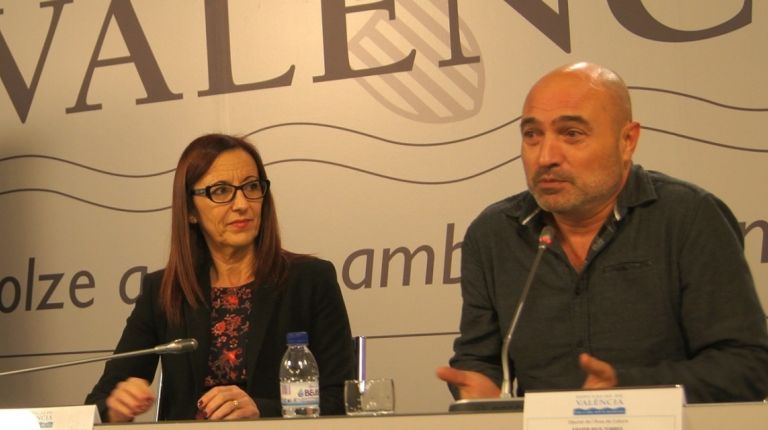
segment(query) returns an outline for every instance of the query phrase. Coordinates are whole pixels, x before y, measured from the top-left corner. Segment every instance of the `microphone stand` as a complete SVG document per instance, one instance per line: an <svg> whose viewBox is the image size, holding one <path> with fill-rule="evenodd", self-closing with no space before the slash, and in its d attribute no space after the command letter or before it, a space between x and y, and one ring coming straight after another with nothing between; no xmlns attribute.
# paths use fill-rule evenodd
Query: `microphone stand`
<svg viewBox="0 0 768 430"><path fill-rule="evenodd" d="M197 341L194 339L178 339L171 342L146 349L85 359L41 366L4 372L0 373L0 377L18 374L28 373L37 371L70 366L94 362L101 361L155 354L161 355L170 353L175 354L184 353L197 349Z"/></svg>
<svg viewBox="0 0 768 430"><path fill-rule="evenodd" d="M366 336L358 336L354 338L357 365L356 370L356 379L363 382L366 378Z"/></svg>
<svg viewBox="0 0 768 430"><path fill-rule="evenodd" d="M545 226L539 236L537 252L525 283L503 343L501 357L503 377L500 397L488 399L462 399L450 404L449 412L509 411L523 411L523 398L512 398L511 379L509 368L509 350L512 337L517 325L540 262L546 249L553 242L554 230L551 226Z"/></svg>

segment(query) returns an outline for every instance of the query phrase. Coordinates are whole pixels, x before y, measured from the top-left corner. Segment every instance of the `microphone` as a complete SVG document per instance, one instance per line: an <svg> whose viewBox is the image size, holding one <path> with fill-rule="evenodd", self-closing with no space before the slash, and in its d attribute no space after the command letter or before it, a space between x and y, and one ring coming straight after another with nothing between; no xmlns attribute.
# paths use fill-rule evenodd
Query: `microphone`
<svg viewBox="0 0 768 430"><path fill-rule="evenodd" d="M177 339L171 342L164 344L156 346L152 349L155 353L159 355L164 354L177 354L189 352L196 350L198 343L196 339L192 338L188 338L186 339Z"/></svg>
<svg viewBox="0 0 768 430"><path fill-rule="evenodd" d="M449 412L507 411L514 410L519 411L523 409L523 399L513 398L511 390L511 378L509 368L509 350L512 338L516 328L530 289L544 253L549 246L554 242L555 232L551 226L546 225L539 234L537 251L527 278L502 345L501 360L503 376L500 397L496 399L462 399L450 404Z"/></svg>
<svg viewBox="0 0 768 430"><path fill-rule="evenodd" d="M197 348L198 342L192 338L186 339L177 339L171 342L146 349L115 354L79 360L23 369L5 372L0 373L0 377L18 374L28 373L37 371L70 366L94 362L156 354L158 355L167 354L177 354L191 352Z"/></svg>

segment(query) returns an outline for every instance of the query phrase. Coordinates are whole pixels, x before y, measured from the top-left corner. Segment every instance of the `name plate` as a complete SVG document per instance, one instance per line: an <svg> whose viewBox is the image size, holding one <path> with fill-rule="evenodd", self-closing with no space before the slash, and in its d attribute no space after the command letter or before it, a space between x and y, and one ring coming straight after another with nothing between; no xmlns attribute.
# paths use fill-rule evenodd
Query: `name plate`
<svg viewBox="0 0 768 430"><path fill-rule="evenodd" d="M682 430L682 408L685 401L684 392L681 386L673 387L655 387L597 390L526 392L524 414L524 430L639 430L643 429L666 430Z"/></svg>
<svg viewBox="0 0 768 430"><path fill-rule="evenodd" d="M82 406L76 406L22 409L0 409L0 429L27 430L92 430L95 423L100 423L100 419L95 405L86 405Z"/></svg>

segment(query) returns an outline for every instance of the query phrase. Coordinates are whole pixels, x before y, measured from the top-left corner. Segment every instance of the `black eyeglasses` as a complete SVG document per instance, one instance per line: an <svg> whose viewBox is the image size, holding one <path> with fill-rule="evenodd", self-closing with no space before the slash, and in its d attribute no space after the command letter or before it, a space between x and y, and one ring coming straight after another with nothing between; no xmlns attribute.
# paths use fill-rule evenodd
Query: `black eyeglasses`
<svg viewBox="0 0 768 430"><path fill-rule="evenodd" d="M210 200L216 203L228 203L234 200L237 191L241 190L245 198L251 200L258 200L263 198L267 193L269 189L270 181L265 179L259 179L246 182L238 186L225 183L221 183L210 185L204 188L190 190L192 195L206 196Z"/></svg>

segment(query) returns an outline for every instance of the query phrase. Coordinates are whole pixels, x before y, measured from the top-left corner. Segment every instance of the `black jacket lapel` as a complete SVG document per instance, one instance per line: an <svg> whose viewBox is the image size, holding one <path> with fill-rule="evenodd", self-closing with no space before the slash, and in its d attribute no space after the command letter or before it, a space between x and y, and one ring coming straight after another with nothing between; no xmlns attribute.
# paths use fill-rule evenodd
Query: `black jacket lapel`
<svg viewBox="0 0 768 430"><path fill-rule="evenodd" d="M246 359L247 365L247 370L248 388L250 388L254 382L256 364L264 342L264 338L271 318L274 311L278 292L271 286L259 286L254 289L252 307L249 320L250 325L248 337L247 355Z"/></svg>
<svg viewBox="0 0 768 430"><path fill-rule="evenodd" d="M210 299L211 291L210 282L207 277L199 278L205 299L205 303L194 309L187 303L184 304L184 314L186 326L186 337L196 339L198 343L197 349L190 354L188 358L194 380L195 395L201 395L204 391L204 379L207 375L208 363L210 348Z"/></svg>

